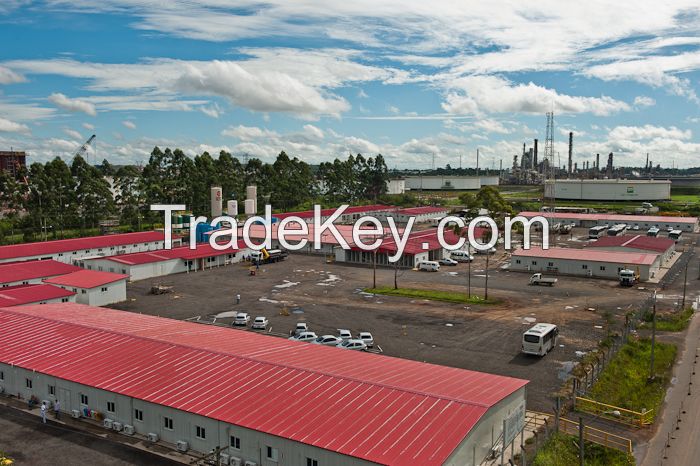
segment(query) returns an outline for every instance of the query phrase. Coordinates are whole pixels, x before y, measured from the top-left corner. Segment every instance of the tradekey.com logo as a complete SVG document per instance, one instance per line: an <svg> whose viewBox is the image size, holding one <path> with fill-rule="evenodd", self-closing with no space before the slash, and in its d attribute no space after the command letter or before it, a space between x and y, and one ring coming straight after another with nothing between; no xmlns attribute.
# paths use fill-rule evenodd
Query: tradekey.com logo
<svg viewBox="0 0 700 466"><path fill-rule="evenodd" d="M386 227L379 218L370 215L362 216L352 223L352 246L335 225L350 205L342 205L329 215L322 215L320 206L315 204L312 223L297 216L287 216L277 223L273 223L272 206L265 205L265 216L254 216L247 218L240 229L237 220L230 216L218 216L209 221L206 216L190 217L189 238L189 249L197 249L197 224L209 224L214 229L209 238L209 245L216 250L238 249L240 238L246 247L256 251L272 248L273 224L276 230L276 238L281 247L291 251L306 249L311 241L314 250L323 250L323 237L331 234L340 247L347 250L355 247L364 251L375 251L388 239L396 245L396 252L388 256L389 262L394 263L402 257L416 220L414 216L409 216L404 227L400 229L391 215L385 215ZM466 223L463 217L448 216L441 219L437 227L437 238L441 247L449 251L464 249L466 244L476 250L487 251L498 243L499 231L496 221L488 216L479 216ZM542 249L549 249L549 222L544 216L530 217L517 216L504 218L504 245L506 250L511 250L512 228L517 222L523 225L523 249L530 249L532 225L539 222L542 231L541 244ZM150 206L151 211L164 211L165 249L172 249L171 213L186 210L185 204L155 204ZM454 224L467 231L466 238L462 233L454 243L447 242L444 230L454 231ZM483 226L491 230L490 241L485 243L475 236L475 228ZM255 243L251 237L251 227L256 224L264 227L264 237L262 243L258 234ZM313 224L313 237L309 238L309 224ZM294 242L288 242L288 235L294 238Z"/></svg>

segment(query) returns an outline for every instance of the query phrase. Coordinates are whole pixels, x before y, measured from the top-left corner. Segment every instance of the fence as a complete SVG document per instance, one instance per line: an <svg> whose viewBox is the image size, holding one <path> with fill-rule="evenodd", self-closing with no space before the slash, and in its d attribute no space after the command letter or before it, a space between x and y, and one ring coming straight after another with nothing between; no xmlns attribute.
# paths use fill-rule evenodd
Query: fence
<svg viewBox="0 0 700 466"><path fill-rule="evenodd" d="M624 424L637 427L643 427L652 424L654 420L654 410L646 410L642 412L635 411L602 403L597 401L581 397L575 397L575 406L577 410L610 420Z"/></svg>
<svg viewBox="0 0 700 466"><path fill-rule="evenodd" d="M606 447L622 451L628 454L632 454L632 442L630 439L623 437L598 429L584 425L583 434L584 440ZM562 418L559 425L559 432L571 435L578 435L579 431L579 423L571 420Z"/></svg>

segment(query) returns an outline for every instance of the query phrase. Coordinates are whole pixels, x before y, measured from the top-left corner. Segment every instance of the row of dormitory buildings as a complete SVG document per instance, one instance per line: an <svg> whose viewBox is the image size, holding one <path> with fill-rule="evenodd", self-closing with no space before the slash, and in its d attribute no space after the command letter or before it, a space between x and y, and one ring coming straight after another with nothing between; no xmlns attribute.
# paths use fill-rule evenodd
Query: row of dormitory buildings
<svg viewBox="0 0 700 466"><path fill-rule="evenodd" d="M305 465L309 466L382 465L481 465L499 444L505 422L524 418L527 381L506 377L373 354L302 343L267 335L70 303L0 309L3 330L0 334L0 393L24 400L43 400L51 407L60 401L60 409L67 415L148 441L205 454L220 446L222 464L244 466Z"/></svg>

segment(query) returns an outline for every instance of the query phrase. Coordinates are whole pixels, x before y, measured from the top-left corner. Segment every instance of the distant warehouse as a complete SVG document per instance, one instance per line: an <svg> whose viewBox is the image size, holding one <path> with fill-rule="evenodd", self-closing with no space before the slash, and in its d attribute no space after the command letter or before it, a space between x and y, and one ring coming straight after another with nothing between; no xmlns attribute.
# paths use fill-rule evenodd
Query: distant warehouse
<svg viewBox="0 0 700 466"><path fill-rule="evenodd" d="M0 335L0 385L5 392L60 403L61 409L75 416L103 419L103 426L148 440L205 454L220 446L226 463L265 465L467 465L481 464L502 441L503 425L508 425L508 438L514 438L523 427L526 381L518 379L299 342L242 331L76 304L52 304L0 309L3 331Z"/></svg>
<svg viewBox="0 0 700 466"><path fill-rule="evenodd" d="M645 230L654 227L664 230L670 229L679 230L686 232L692 232L696 230L698 225L698 217L682 217L639 215L612 214L592 213L541 212L525 211L518 214L527 218L532 218L538 216L546 217L550 222L560 222L571 223L577 226L590 228L599 225L606 225L611 226L615 224L624 224L630 227L638 227Z"/></svg>
<svg viewBox="0 0 700 466"><path fill-rule="evenodd" d="M545 182L545 197L567 200L620 201L654 201L667 200L671 198L671 180L638 180L616 179L565 179L563 180L549 180Z"/></svg>
<svg viewBox="0 0 700 466"><path fill-rule="evenodd" d="M638 272L640 281L647 281L654 277L658 274L661 264L661 255L648 253L621 252L600 250L561 248L554 247L544 250L539 247L533 247L528 250L518 248L511 256L511 270L603 278L618 279L620 270L629 269Z"/></svg>

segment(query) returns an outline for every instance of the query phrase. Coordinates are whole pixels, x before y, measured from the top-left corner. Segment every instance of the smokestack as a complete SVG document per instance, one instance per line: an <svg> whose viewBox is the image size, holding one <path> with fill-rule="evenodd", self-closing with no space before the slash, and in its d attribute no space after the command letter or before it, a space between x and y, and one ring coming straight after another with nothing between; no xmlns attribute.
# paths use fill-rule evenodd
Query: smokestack
<svg viewBox="0 0 700 466"><path fill-rule="evenodd" d="M606 169L606 173L608 177L608 178L612 178L614 165L613 164L613 154L611 151L608 156L608 160Z"/></svg>
<svg viewBox="0 0 700 466"><path fill-rule="evenodd" d="M538 166L538 139L534 139L534 146L533 150L534 160L534 164L535 170Z"/></svg>
<svg viewBox="0 0 700 466"><path fill-rule="evenodd" d="M596 157L595 168L598 172L600 168L600 154L596 154Z"/></svg>
<svg viewBox="0 0 700 466"><path fill-rule="evenodd" d="M214 218L222 215L222 188L217 186L212 186L210 192L211 208L211 212L212 218Z"/></svg>
<svg viewBox="0 0 700 466"><path fill-rule="evenodd" d="M570 176L572 172L572 164L573 144L573 132L569 132L569 136L568 157L568 172Z"/></svg>

